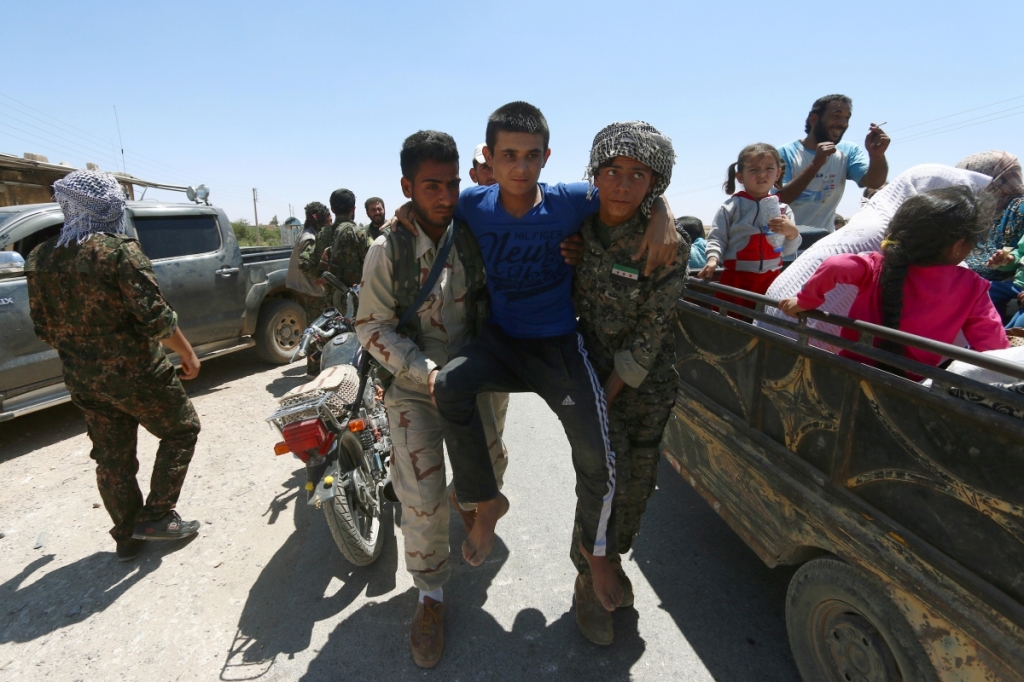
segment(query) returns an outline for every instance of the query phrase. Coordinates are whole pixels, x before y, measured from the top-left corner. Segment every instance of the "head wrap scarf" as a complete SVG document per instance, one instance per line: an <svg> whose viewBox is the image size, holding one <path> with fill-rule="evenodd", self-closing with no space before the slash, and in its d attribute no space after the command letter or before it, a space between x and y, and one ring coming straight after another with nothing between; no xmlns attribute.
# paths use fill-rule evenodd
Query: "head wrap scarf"
<svg viewBox="0 0 1024 682"><path fill-rule="evenodd" d="M329 210L324 204L314 201L305 206L305 211L306 219L304 227L319 230L329 224L331 214Z"/></svg>
<svg viewBox="0 0 1024 682"><path fill-rule="evenodd" d="M118 182L109 174L101 171L80 170L73 172L54 183L54 197L64 213L64 223L57 243L57 247L66 246L73 241L81 244L97 232L124 233L125 229L124 213L126 204L124 191Z"/></svg>
<svg viewBox="0 0 1024 682"><path fill-rule="evenodd" d="M1024 179L1022 179L1022 168L1016 156L1004 151L993 150L968 156L959 162L956 167L962 169L984 174L992 178L988 191L998 201L998 208L1001 212L1013 199L1024 195Z"/></svg>
<svg viewBox="0 0 1024 682"><path fill-rule="evenodd" d="M589 181L591 188L587 198L593 195L594 179L598 173L600 165L619 156L623 156L634 159L650 167L657 175L651 192L640 205L640 210L645 217L650 218L651 207L655 199L663 194L670 183L672 170L675 160L674 150L670 139L648 123L641 121L615 122L604 128L595 136L585 176Z"/></svg>

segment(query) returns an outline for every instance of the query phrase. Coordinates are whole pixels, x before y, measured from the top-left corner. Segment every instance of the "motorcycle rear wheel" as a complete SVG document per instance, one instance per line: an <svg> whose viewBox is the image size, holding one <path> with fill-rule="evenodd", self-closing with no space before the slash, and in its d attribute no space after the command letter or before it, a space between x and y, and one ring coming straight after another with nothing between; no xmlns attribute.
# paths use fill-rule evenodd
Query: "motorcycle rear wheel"
<svg viewBox="0 0 1024 682"><path fill-rule="evenodd" d="M322 505L332 535L341 553L348 561L357 566L365 566L374 562L379 556L383 547L380 529L380 515L383 511L383 500L378 489L374 485L365 464L351 473L352 482L340 488L329 504ZM378 511L377 515L368 515L360 505L355 495L355 487L364 483L367 494L374 497Z"/></svg>

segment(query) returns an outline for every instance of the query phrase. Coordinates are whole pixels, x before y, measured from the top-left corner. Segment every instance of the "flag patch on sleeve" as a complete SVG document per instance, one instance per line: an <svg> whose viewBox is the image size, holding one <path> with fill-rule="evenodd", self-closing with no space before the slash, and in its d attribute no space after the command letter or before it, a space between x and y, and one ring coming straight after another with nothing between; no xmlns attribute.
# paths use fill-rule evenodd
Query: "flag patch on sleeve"
<svg viewBox="0 0 1024 682"><path fill-rule="evenodd" d="M639 270L634 268L617 264L613 264L611 275L611 280L623 284L634 284L638 283L639 277Z"/></svg>

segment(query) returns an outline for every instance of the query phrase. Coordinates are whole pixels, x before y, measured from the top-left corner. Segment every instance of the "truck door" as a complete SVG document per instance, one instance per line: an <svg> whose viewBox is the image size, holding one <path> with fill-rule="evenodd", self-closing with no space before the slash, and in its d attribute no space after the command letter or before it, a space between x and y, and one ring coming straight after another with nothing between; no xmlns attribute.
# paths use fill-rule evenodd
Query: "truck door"
<svg viewBox="0 0 1024 682"><path fill-rule="evenodd" d="M63 215L59 211L8 227L3 241L9 245L4 252L10 255L0 263L0 401L25 392L63 381L61 363L55 350L36 336L29 311L27 283L22 262L37 245L58 234L62 226ZM20 254L21 258L12 257L14 253Z"/></svg>
<svg viewBox="0 0 1024 682"><path fill-rule="evenodd" d="M144 251L153 263L154 270L164 296L178 314L180 328L192 344L198 345L235 338L241 335L247 283L242 279L241 255L235 239L223 239L221 224L216 210L203 207L184 213L170 213L167 208L138 208L130 209L131 223Z"/></svg>

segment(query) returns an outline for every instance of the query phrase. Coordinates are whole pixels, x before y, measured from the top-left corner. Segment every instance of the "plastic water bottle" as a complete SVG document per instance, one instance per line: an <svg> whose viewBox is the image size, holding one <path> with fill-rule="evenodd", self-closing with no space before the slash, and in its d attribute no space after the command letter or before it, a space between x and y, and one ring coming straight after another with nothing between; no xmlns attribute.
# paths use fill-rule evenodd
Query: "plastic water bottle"
<svg viewBox="0 0 1024 682"><path fill-rule="evenodd" d="M773 219L782 217L781 209L779 199L777 195L770 195L760 200L760 211L765 217L765 223L763 229L767 239L776 253L781 253L786 238L784 234L772 232L767 226L769 221Z"/></svg>

